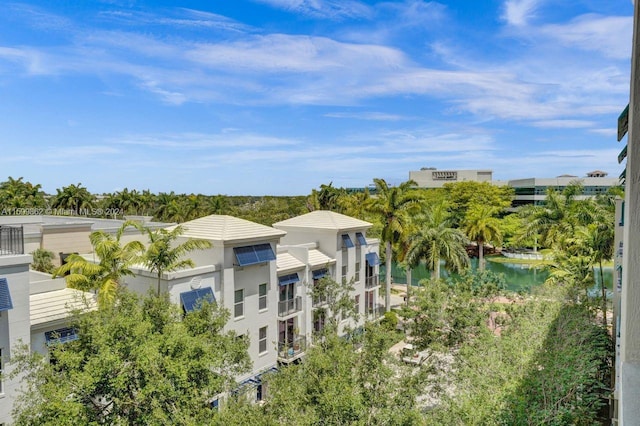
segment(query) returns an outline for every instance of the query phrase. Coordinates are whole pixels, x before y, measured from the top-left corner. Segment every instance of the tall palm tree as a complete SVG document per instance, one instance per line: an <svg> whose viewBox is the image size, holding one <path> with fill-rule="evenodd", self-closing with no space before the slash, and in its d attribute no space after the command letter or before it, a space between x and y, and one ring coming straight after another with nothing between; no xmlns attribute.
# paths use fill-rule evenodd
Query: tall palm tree
<svg viewBox="0 0 640 426"><path fill-rule="evenodd" d="M72 184L61 189L58 187L57 192L52 201L52 207L62 209L69 210L76 213L76 214L83 210L95 207L95 198L86 188L82 187L81 182L76 185Z"/></svg>
<svg viewBox="0 0 640 426"><path fill-rule="evenodd" d="M484 243L500 244L502 239L499 220L496 218L497 210L494 206L475 204L470 206L468 211L464 220L464 229L469 239L474 240L477 244L479 261L478 265L481 272L485 269L484 260Z"/></svg>
<svg viewBox="0 0 640 426"><path fill-rule="evenodd" d="M368 211L379 218L382 223L382 231L381 236L386 245L385 253L386 271L385 294L385 303L386 311L390 311L391 306L390 301L391 277L391 273L393 254L392 250L393 246L400 238L407 214L417 213L420 208L420 194L413 189L417 186L416 181L410 180L402 183L398 186L393 187L388 185L386 181L382 179L374 179L374 183L376 188L376 196L371 198L367 206Z"/></svg>
<svg viewBox="0 0 640 426"><path fill-rule="evenodd" d="M115 236L100 230L92 232L89 237L96 257L97 263L92 262L77 254L73 254L67 257L65 264L57 268L52 277L65 276L68 287L84 290L98 290L98 305L105 306L113 302L120 287L123 276L132 276L133 272L128 268L141 261L145 246L139 241L132 241L124 245L121 244L121 238L127 228L132 227L138 228L137 224L127 220L118 230Z"/></svg>
<svg viewBox="0 0 640 426"><path fill-rule="evenodd" d="M157 277L157 294L160 295L161 291L161 279L163 272L167 272L189 267L194 267L195 265L191 259L183 259L183 256L192 251L211 247L211 243L207 240L195 239L190 239L180 244L175 243L180 236L184 233L184 227L179 225L170 230L162 229L152 230L148 228L144 228L149 239L149 244L143 258L144 263L151 271L156 273Z"/></svg>
<svg viewBox="0 0 640 426"><path fill-rule="evenodd" d="M469 266L469 259L466 249L467 239L464 233L458 229L452 228L444 204L431 207L424 216L419 232L411 237L409 249L407 253L405 262L416 267L421 261L425 261L427 268L432 272L431 276L434 281L440 278L440 264L443 259L447 269L458 273Z"/></svg>

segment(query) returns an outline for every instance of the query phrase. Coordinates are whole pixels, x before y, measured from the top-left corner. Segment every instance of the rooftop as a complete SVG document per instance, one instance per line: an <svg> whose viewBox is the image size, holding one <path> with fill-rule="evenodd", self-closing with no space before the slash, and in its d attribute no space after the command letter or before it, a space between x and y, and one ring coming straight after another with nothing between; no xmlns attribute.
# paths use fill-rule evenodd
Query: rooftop
<svg viewBox="0 0 640 426"><path fill-rule="evenodd" d="M96 309L95 295L90 293L68 288L63 289L34 294L30 295L30 322L32 327L41 324L64 319L69 317L74 310Z"/></svg>
<svg viewBox="0 0 640 426"><path fill-rule="evenodd" d="M276 223L272 226L276 228L303 228L342 231L370 228L372 224L368 222L330 211L324 210L318 210L312 212Z"/></svg>
<svg viewBox="0 0 640 426"><path fill-rule="evenodd" d="M182 236L193 238L224 242L228 242L248 240L260 240L284 237L286 232L246 220L226 215L211 215L187 222L182 224L185 230Z"/></svg>

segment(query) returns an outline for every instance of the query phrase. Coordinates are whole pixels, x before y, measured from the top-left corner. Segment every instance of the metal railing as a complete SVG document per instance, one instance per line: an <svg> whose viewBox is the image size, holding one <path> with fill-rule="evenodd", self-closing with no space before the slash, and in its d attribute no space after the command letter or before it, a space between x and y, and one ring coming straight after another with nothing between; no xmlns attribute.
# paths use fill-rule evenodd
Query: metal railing
<svg viewBox="0 0 640 426"><path fill-rule="evenodd" d="M302 336L296 335L292 341L288 342L278 342L278 357L282 360L287 361L291 361L296 358L303 354L306 350L306 337Z"/></svg>
<svg viewBox="0 0 640 426"><path fill-rule="evenodd" d="M372 319L376 319L381 317L384 316L385 310L385 306L380 303L376 303L372 306L367 307L367 311L366 312L368 317Z"/></svg>
<svg viewBox="0 0 640 426"><path fill-rule="evenodd" d="M379 286L379 277L377 276L369 276L365 278L365 288L368 289L373 288Z"/></svg>
<svg viewBox="0 0 640 426"><path fill-rule="evenodd" d="M0 255L11 255L24 254L24 249L23 226L12 226L2 225L0 228Z"/></svg>
<svg viewBox="0 0 640 426"><path fill-rule="evenodd" d="M278 315L281 317L293 314L302 310L302 299L300 295L291 299L288 299L283 301L279 301L278 306Z"/></svg>

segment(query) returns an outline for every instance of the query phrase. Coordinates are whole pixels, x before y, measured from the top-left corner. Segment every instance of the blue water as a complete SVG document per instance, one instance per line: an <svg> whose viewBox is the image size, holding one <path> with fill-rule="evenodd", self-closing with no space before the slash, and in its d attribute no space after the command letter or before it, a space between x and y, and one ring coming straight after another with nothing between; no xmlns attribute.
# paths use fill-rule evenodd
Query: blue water
<svg viewBox="0 0 640 426"><path fill-rule="evenodd" d="M518 292L527 292L533 287L541 285L549 277L549 272L545 269L532 267L526 264L521 264L501 263L485 261L486 269L496 273L500 273L504 275L508 290ZM412 271L412 285L418 285L421 279L430 279L430 274L423 263ZM394 264L392 271L392 282L400 284L406 284L406 277L405 270L400 268ZM608 289L612 289L613 277L613 268L604 268L604 278L605 284ZM380 277L383 282L385 278L385 267L382 263L380 266ZM442 264L441 273L443 278L448 277L451 275ZM471 259L471 265L473 270L477 269L478 259ZM598 284L592 292L599 291L599 274L596 269L596 281Z"/></svg>

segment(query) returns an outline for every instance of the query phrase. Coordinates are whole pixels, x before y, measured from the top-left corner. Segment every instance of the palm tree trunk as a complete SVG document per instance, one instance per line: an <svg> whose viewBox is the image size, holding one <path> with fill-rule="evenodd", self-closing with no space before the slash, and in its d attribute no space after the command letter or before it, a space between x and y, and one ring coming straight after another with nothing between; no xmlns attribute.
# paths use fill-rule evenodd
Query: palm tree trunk
<svg viewBox="0 0 640 426"><path fill-rule="evenodd" d="M412 269L409 265L406 268L407 285L406 290L406 302L407 306L408 306L410 302L412 279Z"/></svg>
<svg viewBox="0 0 640 426"><path fill-rule="evenodd" d="M433 281L440 279L440 259L438 259L435 266L434 273L432 279Z"/></svg>
<svg viewBox="0 0 640 426"><path fill-rule="evenodd" d="M386 271L385 294L385 309L388 313L391 309L390 301L391 289L391 278L392 256L392 249L391 242L387 240L386 245Z"/></svg>
<svg viewBox="0 0 640 426"><path fill-rule="evenodd" d="M479 258L479 262L478 266L480 271L484 271L484 257L483 246L483 242L482 240L478 240L477 242L478 248Z"/></svg>
<svg viewBox="0 0 640 426"><path fill-rule="evenodd" d="M161 292L161 279L162 271L158 271L157 292L157 296L160 296Z"/></svg>
<svg viewBox="0 0 640 426"><path fill-rule="evenodd" d="M606 287L604 281L603 268L602 264L602 260L599 260L599 264L600 280L602 295L602 304L603 320L603 324L606 328L607 326L607 308Z"/></svg>

